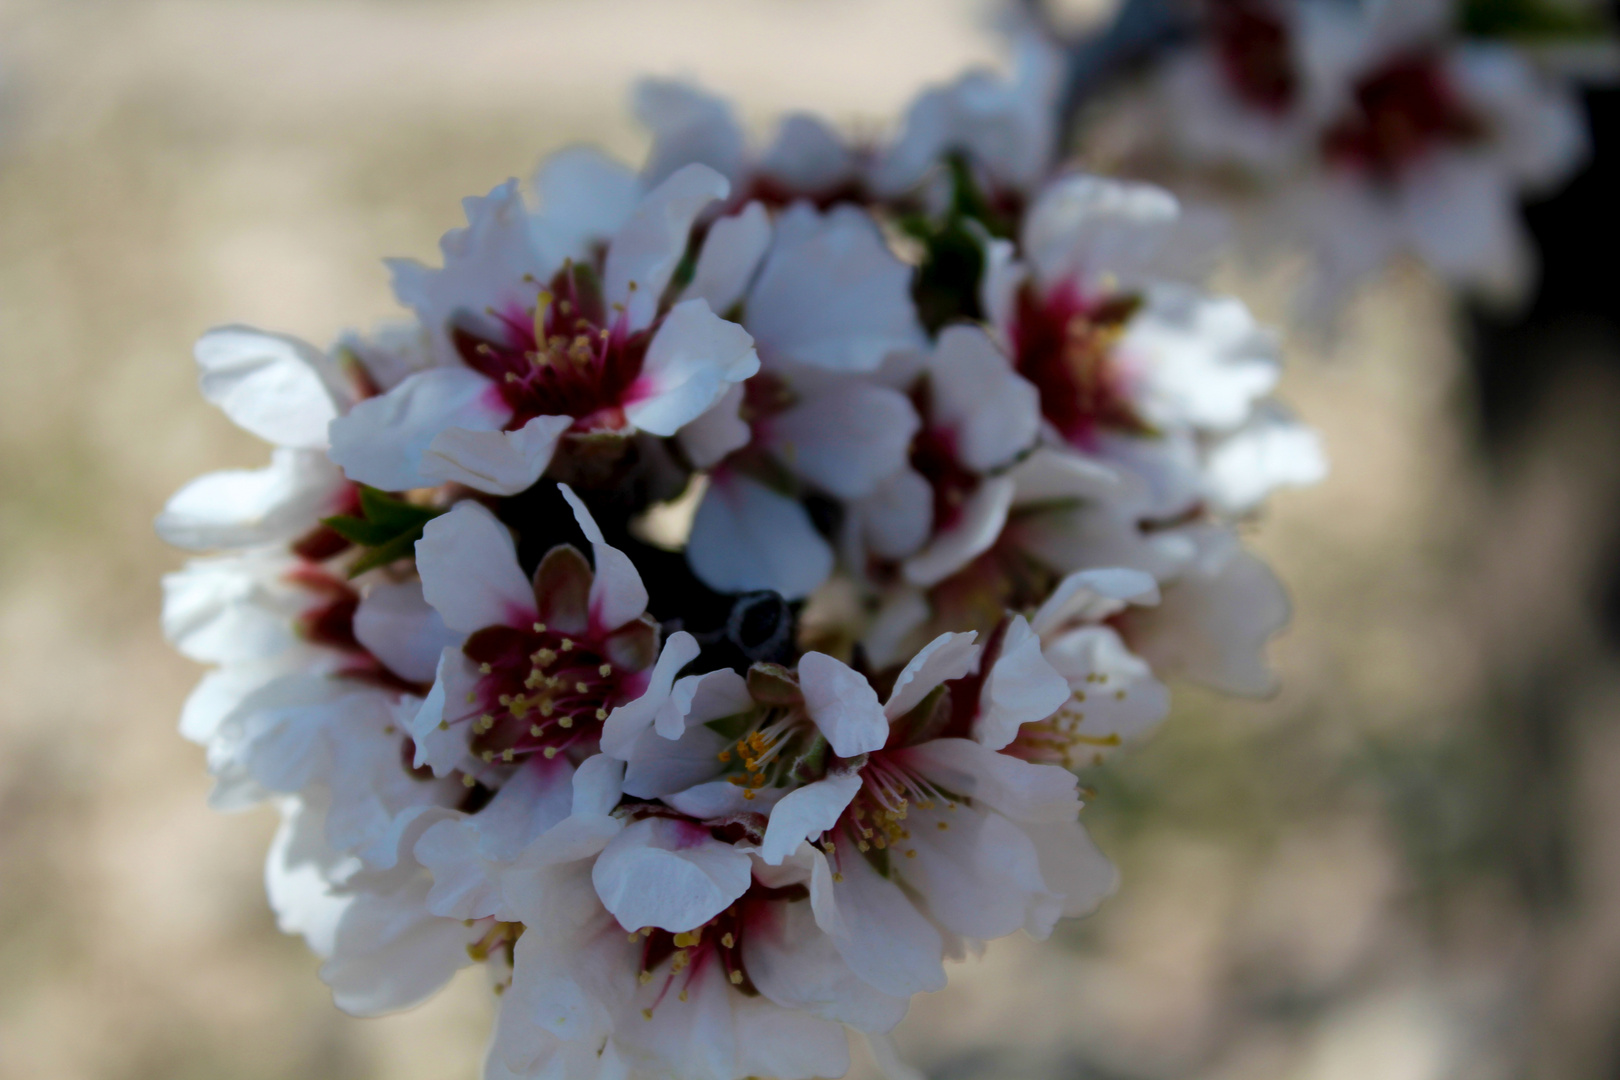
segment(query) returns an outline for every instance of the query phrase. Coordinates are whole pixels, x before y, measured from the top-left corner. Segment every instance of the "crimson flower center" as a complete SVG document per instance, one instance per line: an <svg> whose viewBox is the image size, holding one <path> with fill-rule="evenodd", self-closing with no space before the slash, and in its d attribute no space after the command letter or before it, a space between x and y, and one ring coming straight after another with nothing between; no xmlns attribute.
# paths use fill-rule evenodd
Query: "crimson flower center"
<svg viewBox="0 0 1620 1080"><path fill-rule="evenodd" d="M555 277L550 290L540 294L533 309L512 308L487 313L493 318L480 319L459 313L451 328L451 338L466 365L493 380L497 391L513 414L506 429L516 430L537 416L570 416L579 430L619 430L627 425L623 410L642 371L650 330L629 333L622 311L608 312L588 268L569 265Z"/></svg>
<svg viewBox="0 0 1620 1080"><path fill-rule="evenodd" d="M1038 388L1043 414L1066 439L1081 449L1094 449L1099 435L1107 430L1146 435L1149 429L1132 408L1114 357L1115 347L1141 302L1134 296L1113 296L1095 302L1084 297L1076 284L1060 285L1042 297L1031 287L1020 293L1017 320L1013 335L1017 371Z"/></svg>
<svg viewBox="0 0 1620 1080"><path fill-rule="evenodd" d="M1437 54L1424 52L1400 56L1361 79L1355 87L1352 107L1323 135L1323 150L1330 162L1384 176L1392 175L1442 144L1468 145L1486 136L1485 123L1460 100Z"/></svg>
<svg viewBox="0 0 1620 1080"><path fill-rule="evenodd" d="M1217 57L1223 74L1238 97L1251 106L1273 114L1285 113L1297 101L1299 80L1290 49L1290 35L1286 22L1262 0L1217 0L1211 14L1211 28Z"/></svg>
<svg viewBox="0 0 1620 1080"><path fill-rule="evenodd" d="M509 762L538 753L550 758L581 741L594 742L611 708L639 694L646 676L616 668L593 643L545 629L542 623L529 630L500 626L487 628L471 636L462 648L466 656L479 665L480 678L473 693L481 714L473 718L472 750L488 762Z"/></svg>

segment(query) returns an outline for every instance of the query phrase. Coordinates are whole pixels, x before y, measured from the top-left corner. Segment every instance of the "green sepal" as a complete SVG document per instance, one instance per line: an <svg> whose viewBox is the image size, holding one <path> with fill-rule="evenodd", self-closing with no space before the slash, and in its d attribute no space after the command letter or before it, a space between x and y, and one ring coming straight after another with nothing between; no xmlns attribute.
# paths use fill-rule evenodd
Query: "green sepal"
<svg viewBox="0 0 1620 1080"><path fill-rule="evenodd" d="M1468 37L1536 41L1547 41L1592 38L1604 35L1608 28L1602 16L1595 11L1577 9L1567 4L1543 0L1464 0L1459 17L1462 32Z"/></svg>
<svg viewBox="0 0 1620 1080"><path fill-rule="evenodd" d="M350 578L411 555L426 523L445 511L441 509L420 506L361 484L359 488L360 515L339 515L323 519L323 523L345 539L367 550L349 569Z"/></svg>

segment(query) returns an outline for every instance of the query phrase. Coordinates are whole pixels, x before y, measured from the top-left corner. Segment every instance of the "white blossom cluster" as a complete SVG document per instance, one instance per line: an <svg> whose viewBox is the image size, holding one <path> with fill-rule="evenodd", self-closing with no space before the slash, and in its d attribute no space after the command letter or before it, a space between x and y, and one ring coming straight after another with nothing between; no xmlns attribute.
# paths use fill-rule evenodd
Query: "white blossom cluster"
<svg viewBox="0 0 1620 1080"><path fill-rule="evenodd" d="M1534 274L1534 260L1519 217L1520 199L1548 192L1572 174L1586 156L1587 140L1581 106L1556 70L1510 40L1466 36L1472 13L1514 15L1498 32L1522 37L1550 18L1579 23L1557 0L1480 3L1475 0L1198 0L1198 34L1165 53L1115 118L1146 170L1169 166L1176 179L1238 195L1266 242L1303 245L1313 269L1299 297L1307 318L1329 317L1351 288L1400 255L1414 256L1449 283L1504 300L1521 298Z"/></svg>
<svg viewBox="0 0 1620 1080"><path fill-rule="evenodd" d="M1279 345L1239 301L1204 289L1205 234L1164 190L1065 170L1056 159L1054 58L1032 47L1011 81L975 74L919 98L891 143L855 146L812 117L790 116L763 150L749 143L726 104L680 84L645 84L636 103L656 142L640 172L581 148L550 158L527 190L513 180L465 203L467 224L444 235L441 266L391 264L406 322L323 349L244 326L210 331L195 348L204 396L273 448L267 469L205 475L175 494L157 522L165 539L202 555L165 581L165 630L179 650L213 667L184 706L182 733L205 747L220 809L272 802L283 816L266 871L281 927L306 937L341 1008L365 1016L413 1006L470 963L485 966L500 1005L485 1077L724 1079L838 1077L849 1068L848 1030L871 1037L880 1059L903 1074L884 1040L916 993L945 986L945 962L1019 930L1040 939L1111 892L1116 875L1082 828L1076 772L1163 719L1171 677L1250 695L1270 689L1263 648L1289 617L1284 590L1235 532L1276 487L1314 482L1325 467L1314 437L1275 398ZM666 535L682 505L691 513L683 543Z"/></svg>

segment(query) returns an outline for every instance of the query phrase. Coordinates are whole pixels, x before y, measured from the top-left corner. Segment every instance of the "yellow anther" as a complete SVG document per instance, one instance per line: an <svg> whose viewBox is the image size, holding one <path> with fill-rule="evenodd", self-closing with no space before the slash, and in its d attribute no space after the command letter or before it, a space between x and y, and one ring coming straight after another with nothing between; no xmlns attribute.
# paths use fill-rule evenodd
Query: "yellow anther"
<svg viewBox="0 0 1620 1080"><path fill-rule="evenodd" d="M514 748L507 748L502 751L501 756L503 762L509 763L513 761L515 756Z"/></svg>
<svg viewBox="0 0 1620 1080"><path fill-rule="evenodd" d="M479 674L488 675L492 673L492 665L486 662L479 665Z"/></svg>
<svg viewBox="0 0 1620 1080"><path fill-rule="evenodd" d="M583 694L588 692L588 688L587 684L581 681L575 681L574 688L577 693Z"/></svg>
<svg viewBox="0 0 1620 1080"><path fill-rule="evenodd" d="M387 724L383 729L383 733L386 735L393 735L397 730L394 724Z"/></svg>
<svg viewBox="0 0 1620 1080"><path fill-rule="evenodd" d="M743 798L747 801L753 801L756 797L756 791L749 789L743 791Z"/></svg>
<svg viewBox="0 0 1620 1080"><path fill-rule="evenodd" d="M609 676L612 672L612 664L605 662L598 667L598 674L601 676Z"/></svg>
<svg viewBox="0 0 1620 1080"><path fill-rule="evenodd" d="M644 1008L641 1012L644 1020L651 1021L653 1013L651 1008Z"/></svg>
<svg viewBox="0 0 1620 1080"><path fill-rule="evenodd" d="M687 948L697 945L701 939L701 930L680 933L673 936L673 944L678 948Z"/></svg>
<svg viewBox="0 0 1620 1080"><path fill-rule="evenodd" d="M477 781L475 777L469 774L464 774L462 778L462 782L465 787L470 788L474 787L476 785Z"/></svg>
<svg viewBox="0 0 1620 1080"><path fill-rule="evenodd" d="M481 755L482 760L486 763L492 763L495 756L494 750L485 750Z"/></svg>
<svg viewBox="0 0 1620 1080"><path fill-rule="evenodd" d="M563 728L567 729L572 727L574 718L570 716L565 715L558 718L558 725Z"/></svg>
<svg viewBox="0 0 1620 1080"><path fill-rule="evenodd" d="M833 879L834 883L841 883L844 881L844 877L841 872L835 872L833 875Z"/></svg>
<svg viewBox="0 0 1620 1080"><path fill-rule="evenodd" d="M572 651L574 647L574 643L572 639L568 638L564 638L561 643L561 650L565 652Z"/></svg>
<svg viewBox="0 0 1620 1080"><path fill-rule="evenodd" d="M909 858L913 858L917 855L916 849L908 849L905 853L905 857Z"/></svg>
<svg viewBox="0 0 1620 1080"><path fill-rule="evenodd" d="M549 746L544 749L543 754L546 759L549 760L553 759L558 753L558 748L553 746Z"/></svg>
<svg viewBox="0 0 1620 1080"><path fill-rule="evenodd" d="M732 933L728 932L721 937L721 943L724 948L729 949L735 947L735 938Z"/></svg>
<svg viewBox="0 0 1620 1080"><path fill-rule="evenodd" d="M632 932L627 935L629 943L636 943L639 939L638 934L634 932Z"/></svg>
<svg viewBox="0 0 1620 1080"><path fill-rule="evenodd" d="M944 821L937 822L937 828L941 831L946 831L949 827L949 823Z"/></svg>
<svg viewBox="0 0 1620 1080"><path fill-rule="evenodd" d="M533 737L540 737L543 733L543 728L538 725L531 725L529 729L529 734Z"/></svg>
<svg viewBox="0 0 1620 1080"><path fill-rule="evenodd" d="M598 721L605 721L608 716L608 711L604 708L599 708L596 710L595 717Z"/></svg>
<svg viewBox="0 0 1620 1080"><path fill-rule="evenodd" d="M449 721L441 719L438 725L438 730L448 730L450 726Z"/></svg>
<svg viewBox="0 0 1620 1080"><path fill-rule="evenodd" d="M476 702L477 696L475 692L469 691L465 697L466 704L472 704Z"/></svg>
<svg viewBox="0 0 1620 1080"><path fill-rule="evenodd" d="M651 972L644 970L638 976L638 981L643 985L650 983L653 977ZM631 938L632 942L636 940L636 935L632 934Z"/></svg>
<svg viewBox="0 0 1620 1080"><path fill-rule="evenodd" d="M720 762L725 763L730 761L732 755L729 749L718 751L717 757Z"/></svg>
<svg viewBox="0 0 1620 1080"><path fill-rule="evenodd" d="M744 977L742 971L734 970L729 974L728 978L732 985L741 985Z"/></svg>
<svg viewBox="0 0 1620 1080"><path fill-rule="evenodd" d="M546 632L547 628L546 624L542 622L535 622L532 626L533 631L537 633L542 633Z"/></svg>
<svg viewBox="0 0 1620 1080"><path fill-rule="evenodd" d="M688 1001L688 991L683 988L678 994L678 1000L684 1003L684 1002Z"/></svg>

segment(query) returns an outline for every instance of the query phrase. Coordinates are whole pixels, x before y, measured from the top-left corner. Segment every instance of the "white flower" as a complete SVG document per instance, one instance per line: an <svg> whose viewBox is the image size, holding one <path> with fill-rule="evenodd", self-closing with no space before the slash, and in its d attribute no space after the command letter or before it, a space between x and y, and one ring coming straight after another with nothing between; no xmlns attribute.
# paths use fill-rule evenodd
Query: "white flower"
<svg viewBox="0 0 1620 1080"><path fill-rule="evenodd" d="M1314 483L1326 468L1312 434L1291 424L1267 400L1280 371L1276 342L1236 299L1208 295L1174 277L1199 265L1203 240L1167 192L1078 174L1061 179L1044 190L1025 220L1020 243L1027 263L1012 261L1010 244L993 244L983 303L1007 344L1018 372L1038 387L1045 426L1052 437L1135 475L1143 484L1146 517L1172 518L1209 501L1239 512L1252 508L1277 483ZM1262 418L1270 437L1289 427L1285 436L1268 438L1266 456L1226 454L1217 480L1206 475L1205 458L1220 455L1224 441L1249 437L1248 425Z"/></svg>
<svg viewBox="0 0 1620 1080"><path fill-rule="evenodd" d="M171 498L155 522L159 535L169 543L191 550L236 549L294 541L316 530L321 519L347 510L353 488L326 456L328 424L352 406L355 396L330 356L299 340L240 327L226 327L206 333L195 348L202 393L241 427L275 446L268 469L236 470L208 474L189 483Z"/></svg>
<svg viewBox="0 0 1620 1080"><path fill-rule="evenodd" d="M944 634L912 658L883 702L864 677L830 657L808 652L795 673L755 667L748 692L730 671L691 677L689 699L708 698L677 739L649 732L635 745L626 776L626 791L725 819L756 809L768 816L758 856L768 865L808 864L815 917L851 969L872 987L897 997L942 986L946 933L974 941L998 937L1022 928L1043 937L1061 914L1084 911L1111 886L1111 872L1072 874L1043 849L1092 851L1078 826L1074 776L1059 768L997 753L1022 726L1050 718L1070 697L1069 682L1046 662L1026 623L1014 617L987 656L973 642L973 634Z"/></svg>
<svg viewBox="0 0 1620 1080"><path fill-rule="evenodd" d="M1450 4L1429 2L1340 5L1317 3L1275 4L1245 0L1221 5L1204 42L1166 65L1164 114L1175 150L1199 166L1244 167L1270 182L1260 216L1308 245L1316 267L1301 299L1306 314L1329 317L1350 288L1401 252L1414 253L1449 281L1508 297L1522 292L1532 268L1517 209L1520 199L1567 178L1587 150L1579 112L1572 96L1539 77L1521 53L1505 45L1455 41Z"/></svg>
<svg viewBox="0 0 1620 1080"><path fill-rule="evenodd" d="M454 481L494 494L511 495L529 488L546 470L569 431L673 435L758 368L751 340L741 328L717 317L702 300L683 302L661 315L659 300L686 249L691 224L704 207L727 193L726 181L707 168L692 165L670 177L643 198L608 245L600 287L589 264L569 262L541 250L514 181L479 199L467 199L469 226L444 237L445 267L437 271L409 262L395 262L395 288L402 301L413 307L434 340L440 365L410 376L380 396L362 402L332 426L332 456L352 479L386 490L404 490Z"/></svg>
<svg viewBox="0 0 1620 1080"><path fill-rule="evenodd" d="M729 103L686 83L647 78L636 85L634 102L636 115L653 133L653 146L642 174L643 184L655 184L686 164L701 163L725 176L742 198L761 198L778 205L800 198L827 199L856 184L860 178L859 160L833 129L808 113L793 113L784 117L770 146L756 154L750 152L744 132Z"/></svg>
<svg viewBox="0 0 1620 1080"><path fill-rule="evenodd" d="M903 468L917 424L916 412L904 395L872 378L888 357L918 348L924 339L909 293L910 270L889 251L871 218L861 209L843 205L824 215L799 202L772 224L758 203L716 223L698 261L688 295L698 292L719 311L741 303L741 320L753 336L766 369L742 399L725 401L703 423L703 461L748 444L770 455L780 469L812 491L846 501L871 496ZM794 600L816 589L832 569L834 553L798 501L740 463L714 468L686 550L695 572L711 587L732 593L768 588ZM751 417L747 425L735 419L745 401Z"/></svg>
<svg viewBox="0 0 1620 1080"><path fill-rule="evenodd" d="M985 173L995 186L1027 192L1044 178L1057 148L1057 97L1061 88L1062 62L1051 44L1037 33L1025 33L1018 37L1015 73L1010 81L984 71L972 71L947 86L924 91L910 107L900 135L871 168L871 185L883 195L898 195L920 184L949 152L963 152Z"/></svg>
<svg viewBox="0 0 1620 1080"><path fill-rule="evenodd" d="M460 768L468 785L483 777L495 788L509 767L530 757L593 752L611 712L625 705L654 709L669 692L675 673L698 654L692 635L678 631L659 649L659 627L645 613L648 592L625 554L607 544L583 503L564 485L563 490L595 555L595 571L571 545L556 546L542 560L531 581L520 568L510 531L477 501L463 502L428 524L416 548L424 595L450 630L467 636L464 644L442 650L433 689L409 727L417 743L417 766L430 766L439 776Z"/></svg>

